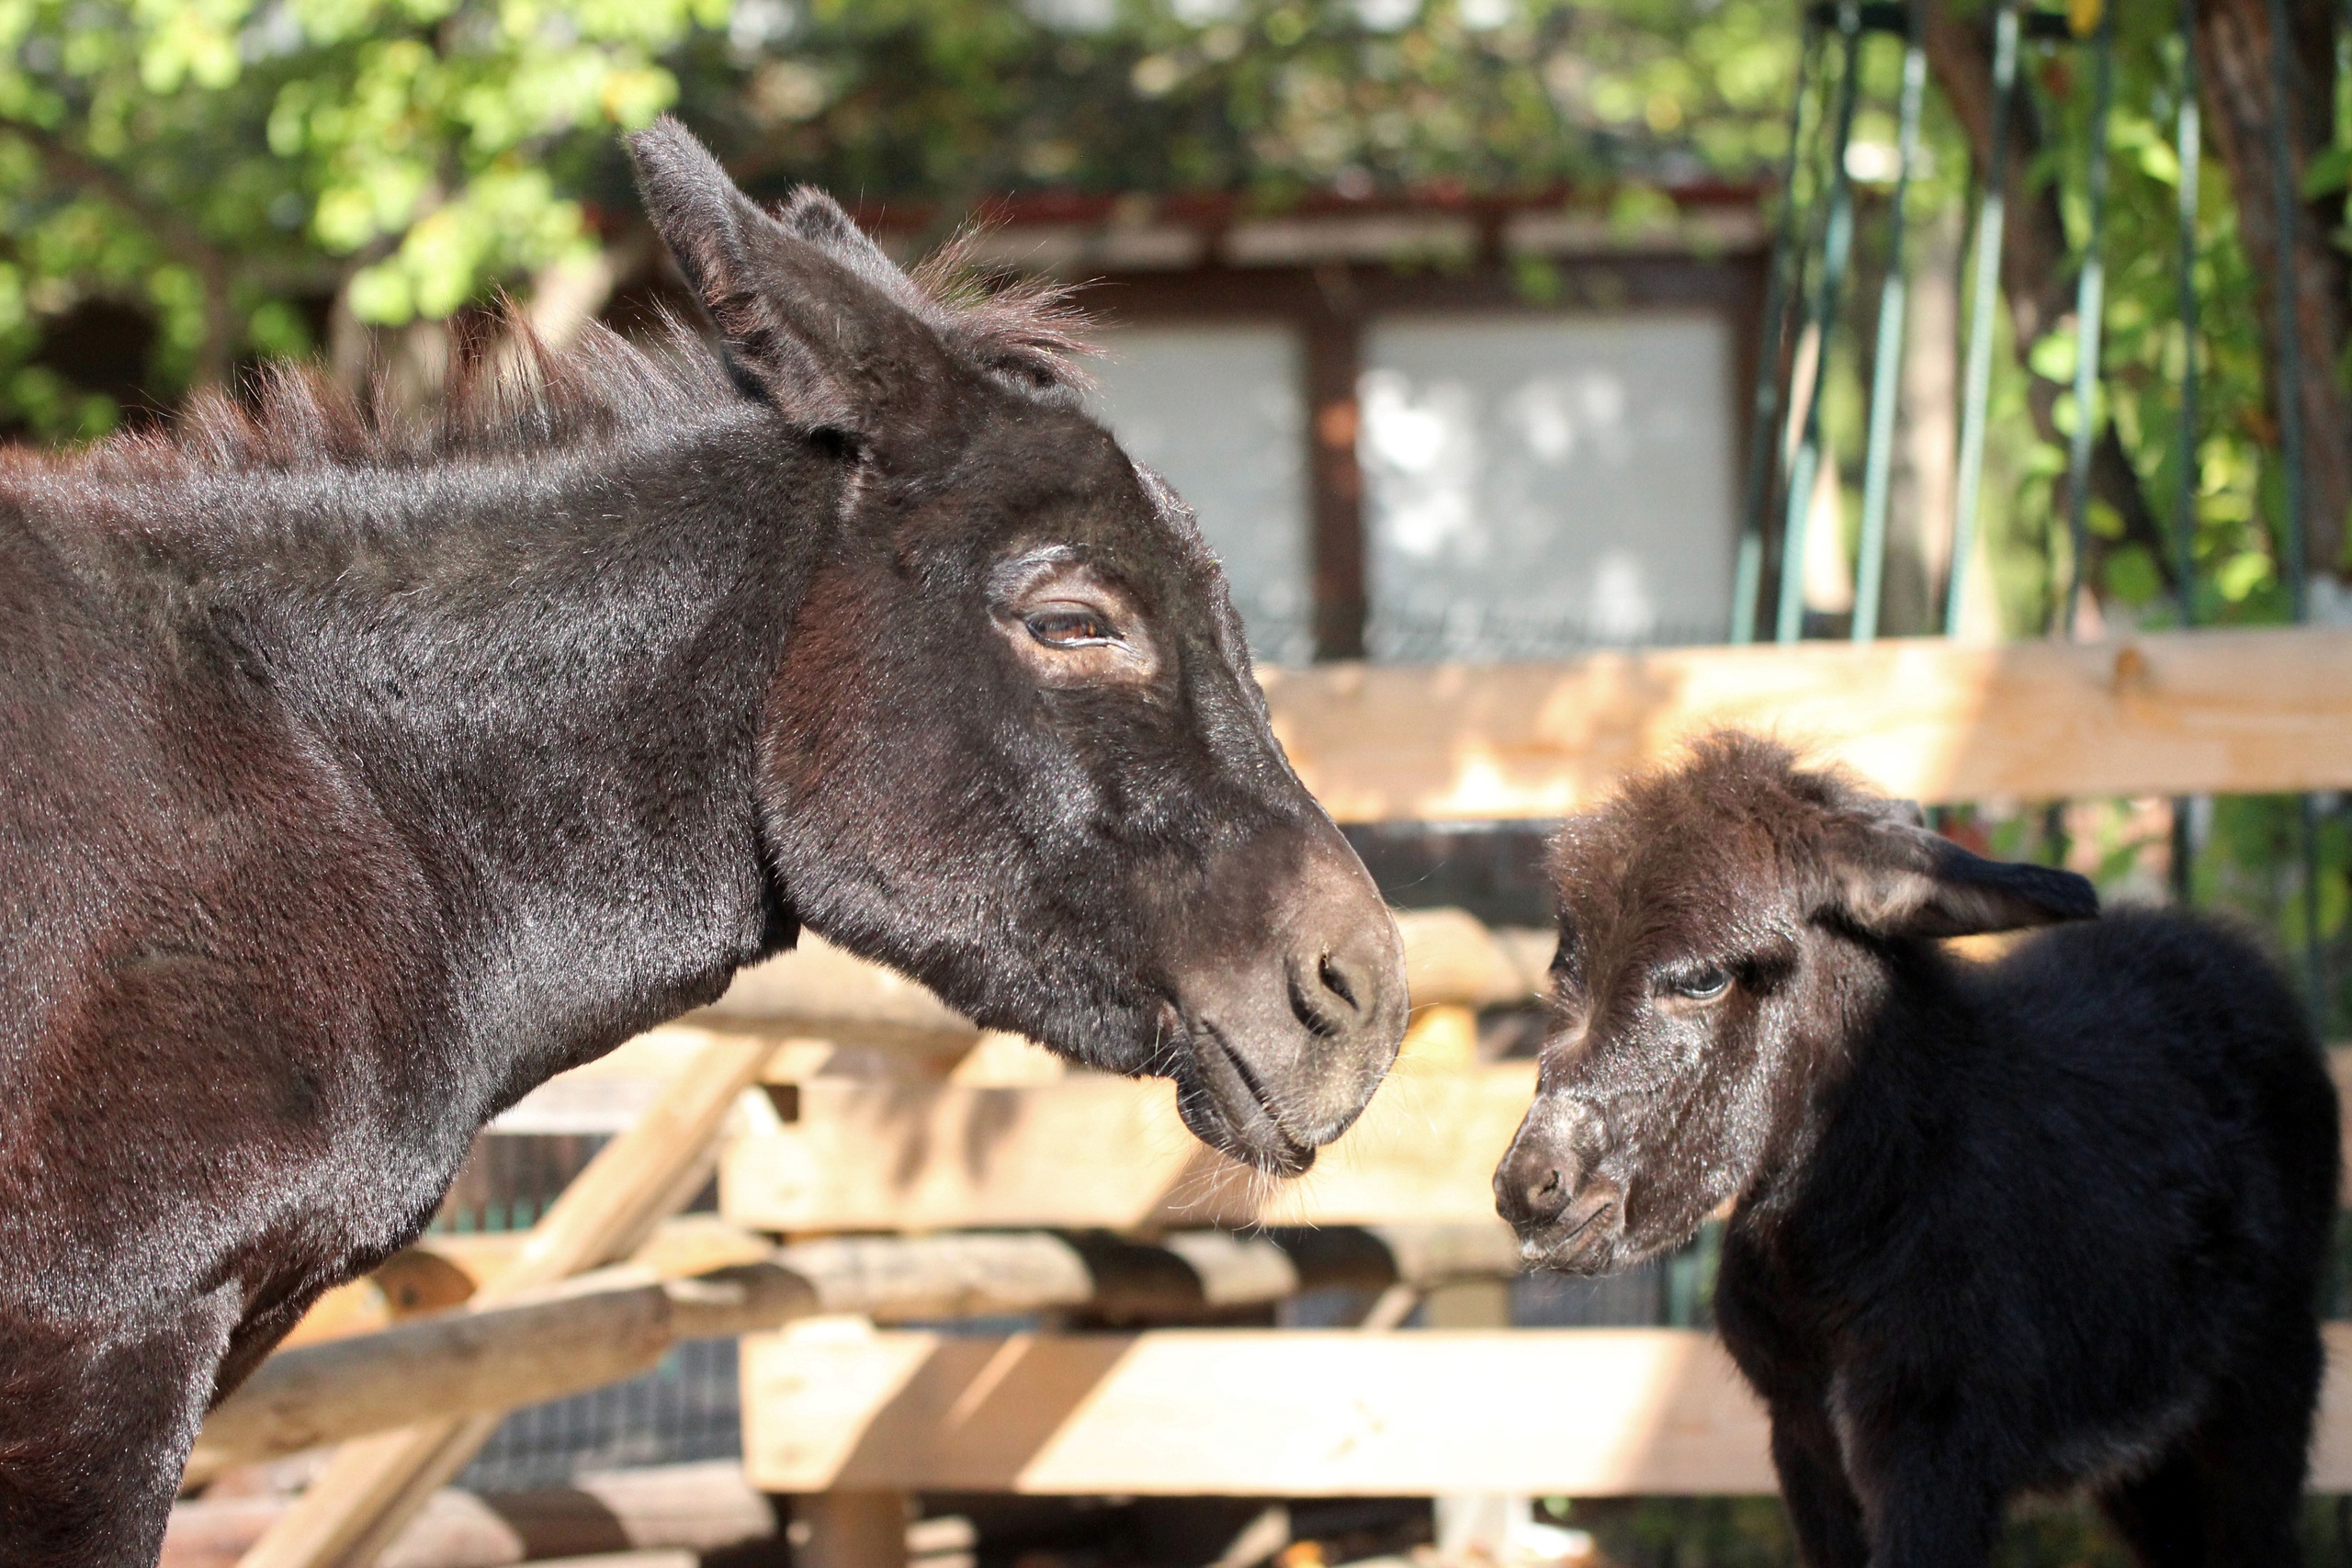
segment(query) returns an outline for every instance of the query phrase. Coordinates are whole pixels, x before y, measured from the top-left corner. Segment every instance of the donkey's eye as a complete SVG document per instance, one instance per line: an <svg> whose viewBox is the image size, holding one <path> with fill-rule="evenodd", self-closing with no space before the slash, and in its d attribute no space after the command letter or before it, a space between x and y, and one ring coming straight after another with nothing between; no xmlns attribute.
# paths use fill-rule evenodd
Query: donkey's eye
<svg viewBox="0 0 2352 1568"><path fill-rule="evenodd" d="M1118 640L1116 630L1105 616L1082 605L1063 604L1035 611L1024 618L1024 626L1033 638L1048 647L1064 649L1107 645Z"/></svg>
<svg viewBox="0 0 2352 1568"><path fill-rule="evenodd" d="M1702 1002L1714 1000L1725 994L1733 979L1728 971L1717 964L1703 964L1671 974L1664 978L1661 987L1669 995L1687 1001Z"/></svg>

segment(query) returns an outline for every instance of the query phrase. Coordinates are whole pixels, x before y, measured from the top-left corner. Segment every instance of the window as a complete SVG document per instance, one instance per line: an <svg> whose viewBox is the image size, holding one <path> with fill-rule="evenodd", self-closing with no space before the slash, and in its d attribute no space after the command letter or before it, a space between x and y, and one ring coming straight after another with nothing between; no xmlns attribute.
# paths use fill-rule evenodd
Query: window
<svg viewBox="0 0 2352 1568"><path fill-rule="evenodd" d="M1256 659L1268 663L1306 663L1312 659L1308 510L1300 351L1295 333L1283 325L1205 324L1124 328L1098 333L1105 355L1089 367L1097 383L1091 407L1136 460L1160 472L1194 508L1207 543L1222 561Z"/></svg>
<svg viewBox="0 0 2352 1568"><path fill-rule="evenodd" d="M1403 316L1374 321L1364 335L1358 454L1364 475L1372 658L1399 661L1554 657L1589 645L1710 642L1722 638L1730 615L1735 525L1730 346L1721 312L1637 311L1616 315Z"/></svg>

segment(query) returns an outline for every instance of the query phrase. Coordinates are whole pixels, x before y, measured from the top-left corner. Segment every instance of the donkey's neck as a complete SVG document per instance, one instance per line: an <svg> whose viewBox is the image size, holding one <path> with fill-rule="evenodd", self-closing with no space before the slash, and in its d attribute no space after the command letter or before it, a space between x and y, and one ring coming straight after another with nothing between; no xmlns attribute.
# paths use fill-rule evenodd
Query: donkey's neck
<svg viewBox="0 0 2352 1568"><path fill-rule="evenodd" d="M1795 1113L1775 1134L1772 1152L1742 1204L1745 1218L1760 1231L1770 1232L1809 1210L1840 1216L1892 1214L1916 1188L1917 1168L1949 1104L1943 1062L1956 1053L1965 1056L1975 1045L1976 1013L1951 963L1931 942L1905 941L1855 963L1822 993L1822 1019L1801 1046L1803 1092L1792 1101Z"/></svg>
<svg viewBox="0 0 2352 1568"><path fill-rule="evenodd" d="M758 714L842 483L838 463L753 413L729 412L703 427L505 463L317 474L265 483L242 501L255 543L230 547L198 587L210 630L399 844L435 946L453 956L432 982L460 1070L492 1110L535 1083L715 994L780 933L762 854L754 795Z"/></svg>

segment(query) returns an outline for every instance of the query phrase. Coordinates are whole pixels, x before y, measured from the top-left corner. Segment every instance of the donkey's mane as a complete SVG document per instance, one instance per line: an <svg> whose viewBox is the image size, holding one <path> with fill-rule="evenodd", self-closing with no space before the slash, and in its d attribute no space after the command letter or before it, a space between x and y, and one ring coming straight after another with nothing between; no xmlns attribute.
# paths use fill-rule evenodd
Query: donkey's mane
<svg viewBox="0 0 2352 1568"><path fill-rule="evenodd" d="M362 395L314 363L272 363L253 372L241 397L215 388L198 391L170 421L118 433L78 451L49 452L19 445L0 446L0 469L48 468L96 477L163 479L239 472L400 468L473 458L537 455L616 439L631 431L746 403L752 398L699 329L665 310L646 342L633 341L595 321L561 350L547 346L512 303L502 303L477 352L454 354L435 412L422 416L403 410L379 376ZM1074 358L1091 351L1080 333L1084 321L1067 288L1039 278L987 279L970 265L971 230L912 269L898 300L933 328L950 353L999 381L1041 395L1086 385Z"/></svg>

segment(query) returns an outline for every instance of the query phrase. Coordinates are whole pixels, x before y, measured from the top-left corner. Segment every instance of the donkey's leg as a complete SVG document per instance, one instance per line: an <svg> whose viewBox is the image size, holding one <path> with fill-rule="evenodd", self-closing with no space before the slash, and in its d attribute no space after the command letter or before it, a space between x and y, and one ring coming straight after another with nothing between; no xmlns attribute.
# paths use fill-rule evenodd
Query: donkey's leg
<svg viewBox="0 0 2352 1568"><path fill-rule="evenodd" d="M2315 1325L2298 1312L2281 1323L2242 1372L2217 1393L2214 1407L2188 1440L2204 1477L2204 1495L2211 1517L2211 1562L2246 1568L2298 1568L2302 1561L2299 1533L2308 1449L2325 1356Z"/></svg>
<svg viewBox="0 0 2352 1568"><path fill-rule="evenodd" d="M2105 1487L2097 1494L2099 1505L2143 1568L2202 1568L2208 1562L2209 1522L2205 1499L2208 1482L2185 1446L2175 1450L2149 1473Z"/></svg>
<svg viewBox="0 0 2352 1568"><path fill-rule="evenodd" d="M1915 1420L1856 1426L1844 1447L1849 1474L1861 1504L1871 1568L1985 1568L1998 1537L2006 1489L1988 1470L1985 1458L1995 1444L1960 1421L1928 1423Z"/></svg>
<svg viewBox="0 0 2352 1568"><path fill-rule="evenodd" d="M1870 1547L1863 1532L1860 1506L1846 1478L1835 1434L1825 1411L1817 1403L1776 1404L1771 1410L1771 1453L1785 1506L1805 1568L1866 1568Z"/></svg>
<svg viewBox="0 0 2352 1568"><path fill-rule="evenodd" d="M191 1304L184 1316L144 1332L39 1343L1 1327L11 1364L0 1377L0 1568L144 1568L155 1561L185 1461L212 1391L215 1368L240 1309L236 1292L224 1289Z"/></svg>

